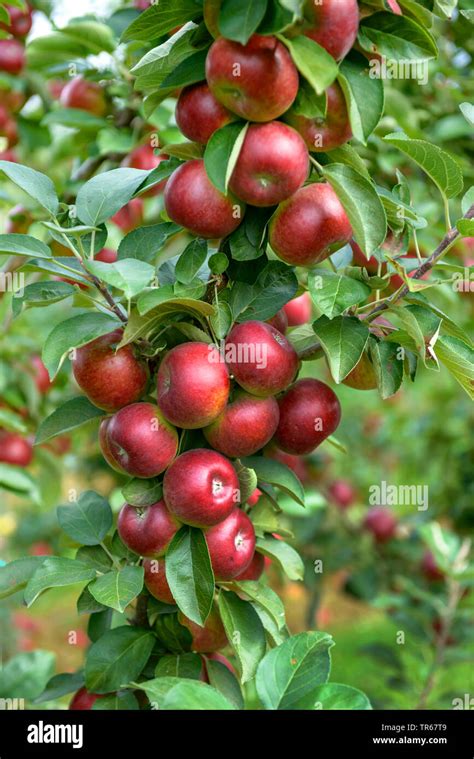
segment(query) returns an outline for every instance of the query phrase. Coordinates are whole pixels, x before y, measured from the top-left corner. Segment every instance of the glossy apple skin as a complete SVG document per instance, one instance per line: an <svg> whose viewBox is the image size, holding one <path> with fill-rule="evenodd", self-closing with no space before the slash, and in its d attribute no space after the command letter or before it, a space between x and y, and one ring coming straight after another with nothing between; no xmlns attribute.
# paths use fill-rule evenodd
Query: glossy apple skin
<svg viewBox="0 0 474 759"><path fill-rule="evenodd" d="M134 148L131 152L122 162L122 166L132 168L149 171L159 166L161 162L167 160L168 156L154 153L154 149L149 143L145 143ZM143 194L142 197L151 197L160 194L165 189L167 179L165 179Z"/></svg>
<svg viewBox="0 0 474 759"><path fill-rule="evenodd" d="M344 510L353 505L356 499L356 493L354 488L349 481L340 479L333 482L329 488L329 497L340 509Z"/></svg>
<svg viewBox="0 0 474 759"><path fill-rule="evenodd" d="M16 433L5 430L0 430L0 462L22 467L26 467L31 463L33 456L33 449L29 440Z"/></svg>
<svg viewBox="0 0 474 759"><path fill-rule="evenodd" d="M313 379L302 379L295 383L283 397L279 399L280 415L280 422L275 437L275 441L279 448L288 453L295 455L302 455L310 453L338 428L341 416L341 407L336 395L330 387L321 381Z"/></svg>
<svg viewBox="0 0 474 759"><path fill-rule="evenodd" d="M274 395L286 389L295 377L299 364L298 357L294 348L282 334L268 323L257 321L250 321L235 325L226 340L226 356L230 370L238 384L250 393L262 397Z"/></svg>
<svg viewBox="0 0 474 759"><path fill-rule="evenodd" d="M146 389L148 378L148 373L145 365L136 358L132 345L125 346L117 351L115 349L123 335L122 330L118 329L87 344L75 350L75 356L72 360L73 374L79 386L91 401L100 408L110 412L117 410L140 399Z"/></svg>
<svg viewBox="0 0 474 759"><path fill-rule="evenodd" d="M172 515L166 506L164 499L144 508L138 508L128 503L124 504L118 516L117 527L120 537L125 545L131 550L141 556L155 558L162 556L166 551L171 541L181 525Z"/></svg>
<svg viewBox="0 0 474 759"><path fill-rule="evenodd" d="M149 403L134 403L121 409L110 418L102 421L99 439L104 457L116 470L140 478L149 478L158 476L169 466L176 456L178 445L178 435L176 429L165 420L156 405Z"/></svg>
<svg viewBox="0 0 474 759"><path fill-rule="evenodd" d="M376 542L382 544L387 542L395 535L397 524L397 520L388 507L376 506L369 509L364 521L364 526L366 530L372 534Z"/></svg>
<svg viewBox="0 0 474 759"><path fill-rule="evenodd" d="M52 384L49 377L49 374L43 362L39 356L33 355L31 359L35 383L38 390L41 394L46 394L50 389Z"/></svg>
<svg viewBox="0 0 474 759"><path fill-rule="evenodd" d="M288 327L288 319L284 309L280 309L275 316L267 320L267 323L272 326L284 335Z"/></svg>
<svg viewBox="0 0 474 759"><path fill-rule="evenodd" d="M344 58L352 47L357 37L359 21L359 15L358 4L356 0L325 0L321 2L317 0L307 0L304 9L304 15L308 25L304 29L304 34L322 46L337 60Z"/></svg>
<svg viewBox="0 0 474 759"><path fill-rule="evenodd" d="M277 118L290 108L297 94L299 83L298 72L285 46L274 37L268 36L253 35L245 46L221 37L214 42L209 51L206 62L206 78L211 90L219 102L245 120L256 122L267 122Z"/></svg>
<svg viewBox="0 0 474 759"><path fill-rule="evenodd" d="M163 483L163 496L168 508L177 519L192 526L204 528L215 525L228 517L238 501L239 483L237 475L232 463L218 452L205 449L193 449L178 456L165 473Z"/></svg>
<svg viewBox="0 0 474 759"><path fill-rule="evenodd" d="M243 391L237 391L233 399L215 421L203 431L206 439L212 447L230 458L238 458L252 455L265 446L273 436L277 428L279 420L279 410L277 401L274 397L260 398Z"/></svg>
<svg viewBox="0 0 474 759"><path fill-rule="evenodd" d="M284 117L285 121L293 127L302 137L308 150L312 152L328 152L348 142L352 137L352 133L346 103L343 92L339 84L335 83L327 89L327 110L325 118L310 118L296 113L291 110Z"/></svg>
<svg viewBox="0 0 474 759"><path fill-rule="evenodd" d="M254 555L256 543L255 531L251 521L244 511L239 508L235 507L228 517L221 522L206 531L205 536L216 581L227 581L235 578L243 573L249 567Z"/></svg>
<svg viewBox="0 0 474 759"><path fill-rule="evenodd" d="M99 117L105 115L107 108L107 104L104 91L98 83L86 80L81 76L77 76L69 81L62 90L59 99L60 104L66 108L73 108L83 110Z"/></svg>
<svg viewBox="0 0 474 759"><path fill-rule="evenodd" d="M166 211L171 220L187 229L198 236L209 239L221 238L227 236L239 226L244 216L245 205L231 195L226 196L215 187L208 178L202 159L194 159L178 167L168 179L164 195Z"/></svg>
<svg viewBox="0 0 474 759"><path fill-rule="evenodd" d="M214 96L206 82L199 83L183 88L177 102L175 116L177 125L183 134L191 141L206 144L214 132L235 120L236 116L221 104Z"/></svg>
<svg viewBox="0 0 474 759"><path fill-rule="evenodd" d="M155 559L146 559L143 563L145 575L145 586L154 598L166 604L175 604L175 600L171 592L166 576L166 565L164 559L157 560Z"/></svg>
<svg viewBox="0 0 474 759"><path fill-rule="evenodd" d="M200 653L211 653L225 647L228 643L224 627L216 607L214 607L205 623L204 627L199 626L179 611L178 618L180 624L188 628L192 636L191 650Z"/></svg>
<svg viewBox="0 0 474 759"><path fill-rule="evenodd" d="M271 220L269 240L272 248L278 257L287 263L298 266L310 266L321 262L351 239L352 229L348 218L335 192L329 184L317 183L302 187L290 198L279 205Z"/></svg>
<svg viewBox="0 0 474 759"><path fill-rule="evenodd" d="M255 551L252 559L249 565L246 570L233 579L237 581L258 581L262 575L264 571L265 567L265 557L261 554Z"/></svg>
<svg viewBox="0 0 474 759"><path fill-rule="evenodd" d="M25 57L23 44L16 39L12 38L13 39L4 39L0 40L0 71L4 71L10 74L15 75L20 74L25 65Z"/></svg>
<svg viewBox="0 0 474 759"><path fill-rule="evenodd" d="M165 418L177 426L186 429L195 429L209 425L222 413L228 400L230 388L230 379L227 367L216 348L200 342L189 342L177 346L168 352L160 365L157 378L157 403Z"/></svg>
<svg viewBox="0 0 474 759"><path fill-rule="evenodd" d="M445 576L444 572L439 568L437 564L434 556L431 551L426 551L423 556L422 562L421 566L423 574L427 580L434 582L440 581L444 580Z"/></svg>
<svg viewBox="0 0 474 759"><path fill-rule="evenodd" d="M115 224L125 233L129 232L142 224L144 217L144 204L142 198L138 197L131 200L115 214L111 217L111 221Z"/></svg>
<svg viewBox="0 0 474 759"><path fill-rule="evenodd" d="M5 7L9 15L9 23L0 23L0 28L8 32L15 37L24 38L30 32L32 25L32 12L29 7L25 11L21 9L7 4Z"/></svg>
<svg viewBox="0 0 474 759"><path fill-rule="evenodd" d="M342 382L345 385L354 389L361 390L372 390L377 388L378 384L374 368L367 354L365 352L356 365Z"/></svg>
<svg viewBox="0 0 474 759"><path fill-rule="evenodd" d="M301 295L291 300L283 307L288 323L289 327L301 326L307 323L311 320L313 310L311 298L308 292L306 292Z"/></svg>
<svg viewBox="0 0 474 759"><path fill-rule="evenodd" d="M117 252L111 249L104 248L96 254L94 260L101 262L108 263L115 263L118 258Z"/></svg>
<svg viewBox="0 0 474 759"><path fill-rule="evenodd" d="M249 204L259 207L266 207L276 205L289 197L305 183L309 172L309 158L307 149L303 139L295 130L281 122L274 121L263 124L252 124L248 129L234 170L229 183L230 190L239 198Z"/></svg>
<svg viewBox="0 0 474 759"><path fill-rule="evenodd" d="M69 710L91 710L96 700L100 698L106 694L99 694L89 693L85 687L82 687L76 692L71 701L69 706Z"/></svg>

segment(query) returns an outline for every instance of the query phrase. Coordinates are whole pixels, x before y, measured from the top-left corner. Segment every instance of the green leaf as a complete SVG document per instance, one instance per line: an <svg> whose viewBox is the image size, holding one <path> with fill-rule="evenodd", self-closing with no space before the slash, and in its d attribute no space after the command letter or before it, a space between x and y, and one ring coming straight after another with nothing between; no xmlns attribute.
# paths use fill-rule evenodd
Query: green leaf
<svg viewBox="0 0 474 759"><path fill-rule="evenodd" d="M6 489L16 493L29 493L32 498L36 487L33 478L26 472L22 471L15 465L0 463L0 485Z"/></svg>
<svg viewBox="0 0 474 759"><path fill-rule="evenodd" d="M258 477L258 481L267 483L279 488L292 497L298 503L304 507L305 497L304 489L300 481L293 471L279 461L261 456L242 458L242 464L247 467L254 470Z"/></svg>
<svg viewBox="0 0 474 759"><path fill-rule="evenodd" d="M254 285L249 285L243 281L234 283L230 295L230 304L234 318L238 321L259 320L264 321L270 318L291 299L295 296L298 289L298 282L293 269L282 262L276 261L270 261L260 273Z"/></svg>
<svg viewBox="0 0 474 759"><path fill-rule="evenodd" d="M84 675L82 671L72 673L66 673L55 675L48 681L43 691L35 700L35 704L42 703L58 699L67 694L75 692L84 685Z"/></svg>
<svg viewBox="0 0 474 759"><path fill-rule="evenodd" d="M335 191L346 212L352 227L355 240L366 255L370 256L385 240L387 231L387 223L385 211L381 201L373 185L364 177L347 165L339 164L331 164L323 168L323 174Z"/></svg>
<svg viewBox="0 0 474 759"><path fill-rule="evenodd" d="M58 435L61 435L79 427L91 420L99 418L104 416L106 412L96 407L84 396L80 396L69 400L58 408L40 424L36 434L35 443L37 445L46 441Z"/></svg>
<svg viewBox="0 0 474 759"><path fill-rule="evenodd" d="M458 162L449 154L437 146L420 139L412 139L402 132L385 135L384 140L392 144L415 161L432 180L436 185L443 196L451 198L459 194L463 188L462 170Z"/></svg>
<svg viewBox="0 0 474 759"><path fill-rule="evenodd" d="M162 182L170 176L183 162L175 157L172 157L167 160L161 162L156 168L149 172L146 181L140 188L138 194L142 194L149 189L154 187Z"/></svg>
<svg viewBox="0 0 474 759"><path fill-rule="evenodd" d="M84 491L77 501L65 506L59 506L57 510L58 521L62 529L76 542L91 546L100 544L111 527L113 522L112 511L108 502L104 497L93 491Z"/></svg>
<svg viewBox="0 0 474 759"><path fill-rule="evenodd" d="M19 290L13 295L12 302L12 311L15 317L20 314L24 305L35 307L47 306L53 303L58 302L77 293L76 287L64 282L42 282L29 283L23 290Z"/></svg>
<svg viewBox="0 0 474 759"><path fill-rule="evenodd" d="M88 19L86 20L72 20L61 30L62 34L67 36L71 40L76 40L86 45L90 53L97 54L104 52L113 53L115 49L116 43L111 28L104 23L101 23L95 20Z"/></svg>
<svg viewBox="0 0 474 759"><path fill-rule="evenodd" d="M299 72L310 84L313 87L317 94L321 94L330 86L337 76L338 68L337 64L330 54L321 46L311 39L303 35L288 39L280 35L277 35L280 40L288 49L295 65Z"/></svg>
<svg viewBox="0 0 474 759"><path fill-rule="evenodd" d="M259 617L251 604L241 599L233 592L221 592L218 599L218 604L221 617L229 642L233 649L238 660L241 672L241 681L245 683L254 677L259 663L265 653L266 647L265 631Z"/></svg>
<svg viewBox="0 0 474 759"><path fill-rule="evenodd" d="M46 125L59 124L69 128L87 131L90 130L96 133L100 129L107 126L107 119L96 116L81 109L71 108L59 108L46 114L41 123Z"/></svg>
<svg viewBox="0 0 474 759"><path fill-rule="evenodd" d="M141 292L151 281L155 275L155 268L148 263L137 259L121 259L114 263L108 263L97 261L87 261L85 264L86 269L103 281L112 286L124 292L126 298L130 300Z"/></svg>
<svg viewBox="0 0 474 759"><path fill-rule="evenodd" d="M329 319L339 315L352 306L365 301L371 292L371 288L364 283L347 276L318 268L310 271L308 278L308 288L314 303Z"/></svg>
<svg viewBox="0 0 474 759"><path fill-rule="evenodd" d="M44 562L46 556L35 556L18 559L0 567L0 599L5 598L23 589L36 571Z"/></svg>
<svg viewBox="0 0 474 759"><path fill-rule="evenodd" d="M458 230L463 237L470 237L474 236L474 219L461 219L456 222L456 226Z"/></svg>
<svg viewBox="0 0 474 759"><path fill-rule="evenodd" d="M109 693L127 685L139 676L146 664L153 648L155 639L152 631L126 625L108 631L93 644L87 653L85 668L85 682L88 690L95 693Z"/></svg>
<svg viewBox="0 0 474 759"><path fill-rule="evenodd" d="M138 299L137 303L139 314L143 316L149 314L152 310L154 316L161 316L165 317L177 313L188 313L194 315L209 317L215 313L214 307L206 302L190 298L171 297L167 292L163 301L163 288L157 288L143 293Z"/></svg>
<svg viewBox="0 0 474 759"><path fill-rule="evenodd" d="M223 0L220 10L218 22L219 30L225 38L238 42L243 45L246 45L251 36L257 29L264 17L267 9L268 0Z"/></svg>
<svg viewBox="0 0 474 759"><path fill-rule="evenodd" d="M31 700L36 698L43 690L53 673L55 665L55 656L52 652L37 650L32 652L22 653L15 655L2 665L2 675L0 685L0 698L19 698Z"/></svg>
<svg viewBox="0 0 474 759"><path fill-rule="evenodd" d="M218 190L223 193L227 193L228 185L239 156L248 127L248 123L237 121L229 124L215 131L207 144L204 155L204 163L208 177Z"/></svg>
<svg viewBox="0 0 474 759"><path fill-rule="evenodd" d="M109 571L112 565L112 561L110 557L102 547L98 545L92 546L82 546L77 550L75 558L80 561L88 565L103 574Z"/></svg>
<svg viewBox="0 0 474 759"><path fill-rule="evenodd" d="M179 88L200 82L206 79L205 66L208 50L204 49L197 52L191 55L179 63L174 70L169 73L160 85L160 89ZM163 149L163 153L169 155L173 155L169 150ZM198 155L193 155L187 157L201 157ZM200 147L196 145L198 151Z"/></svg>
<svg viewBox="0 0 474 759"><path fill-rule="evenodd" d="M83 185L77 194L76 203L76 211L80 220L85 224L96 226L107 220L129 202L139 187L147 178L150 172L131 168L118 168L94 176Z"/></svg>
<svg viewBox="0 0 474 759"><path fill-rule="evenodd" d="M234 674L221 662L206 658L206 669L210 685L218 691L237 709L244 709L245 707L240 686Z"/></svg>
<svg viewBox="0 0 474 759"><path fill-rule="evenodd" d="M463 115L470 125L474 126L474 105L467 102L465 102L458 105Z"/></svg>
<svg viewBox="0 0 474 759"><path fill-rule="evenodd" d="M209 685L193 680L185 680L175 677L161 677L134 685L146 693L154 709L165 710L233 710L234 706L220 693Z"/></svg>
<svg viewBox="0 0 474 759"><path fill-rule="evenodd" d="M136 478L129 481L122 489L122 493L126 501L132 505L138 507L145 507L158 502L162 497L162 483L157 479L140 479Z"/></svg>
<svg viewBox="0 0 474 759"><path fill-rule="evenodd" d="M302 559L296 551L289 544L275 538L266 537L257 539L257 547L258 551L271 559L276 561L291 580L302 580L304 575L304 567Z"/></svg>
<svg viewBox="0 0 474 759"><path fill-rule="evenodd" d="M144 569L140 566L125 566L119 571L113 570L101 576L88 586L88 589L94 598L101 604L114 609L119 612L124 612L126 608L139 594L143 588L144 576Z"/></svg>
<svg viewBox="0 0 474 759"><path fill-rule="evenodd" d="M392 343L370 339L370 352L380 394L384 400L394 395L399 389L403 380L403 360L398 357L400 346Z"/></svg>
<svg viewBox="0 0 474 759"><path fill-rule="evenodd" d="M104 697L96 700L92 707L92 710L97 711L108 711L125 710L123 711L139 710L139 705L135 694L129 691L119 691L119 692L107 695Z"/></svg>
<svg viewBox="0 0 474 759"><path fill-rule="evenodd" d="M209 44L208 38L203 36L197 43L196 36L197 25L192 22L188 22L171 37L145 54L131 70L133 74L137 76L136 85L137 89L156 92L168 75L184 60L190 56L195 54L198 49L207 48ZM159 96L158 100L153 102L154 108L166 96L167 90L163 88L157 93Z"/></svg>
<svg viewBox="0 0 474 759"><path fill-rule="evenodd" d="M99 337L115 330L122 324L117 318L101 313L96 312L79 314L56 325L46 339L43 349L42 356L43 361L52 379L60 368L67 354L71 349L80 347Z"/></svg>
<svg viewBox="0 0 474 759"><path fill-rule="evenodd" d="M340 316L330 320L325 316L321 316L313 325L314 331L321 344L329 364L330 369L335 382L339 384L357 364L366 346L369 336L369 328L356 317Z"/></svg>
<svg viewBox="0 0 474 759"><path fill-rule="evenodd" d="M49 247L43 242L30 235L14 233L9 234L0 234L0 255L13 255L42 258L52 258L53 256Z"/></svg>
<svg viewBox="0 0 474 759"><path fill-rule="evenodd" d="M251 206L247 208L243 221L235 231L230 235L229 240L230 249L232 257L235 261L247 261L256 259L262 257L265 237L265 232L272 210L265 208L255 208Z"/></svg>
<svg viewBox="0 0 474 759"><path fill-rule="evenodd" d="M82 591L76 602L77 613L80 615L82 614L86 614L90 615L107 611L107 607L97 601L90 592L87 585Z"/></svg>
<svg viewBox="0 0 474 759"><path fill-rule="evenodd" d="M205 262L207 257L208 247L208 242L204 239L198 238L191 241L180 256L176 264L175 270L176 278L181 284L191 284L199 271Z"/></svg>
<svg viewBox="0 0 474 759"><path fill-rule="evenodd" d="M277 627L280 630L285 627L285 612L283 603L277 594L270 588L264 585L260 582L252 581L233 581L232 587L243 593L255 603L265 609L267 613L271 616Z"/></svg>
<svg viewBox="0 0 474 759"><path fill-rule="evenodd" d="M316 688L311 694L311 699L314 699L315 705L313 708L325 710L371 710L370 701L362 691L347 685L332 683L327 683Z"/></svg>
<svg viewBox="0 0 474 759"><path fill-rule="evenodd" d="M43 174L28 167L12 162L2 160L0 163L0 172L3 171L7 177L54 216L58 212L59 202L54 185L50 178Z"/></svg>
<svg viewBox="0 0 474 759"><path fill-rule="evenodd" d="M195 528L183 526L174 537L166 553L166 576L172 594L180 610L196 624L203 626L211 610L214 592L214 575L212 569L206 541L202 530Z"/></svg>
<svg viewBox="0 0 474 759"><path fill-rule="evenodd" d="M436 355L470 397L474 400L474 350L468 345L456 337L446 336L441 336L436 343Z"/></svg>
<svg viewBox="0 0 474 759"><path fill-rule="evenodd" d="M423 541L434 557L436 565L444 572L449 573L460 549L460 542L459 538L456 534L441 526L438 522L433 521L420 526L420 534Z"/></svg>
<svg viewBox="0 0 474 759"><path fill-rule="evenodd" d="M232 312L227 302L223 301L218 301L215 305L215 314L210 317L210 323L213 331L217 339L224 339L230 330L233 321Z"/></svg>
<svg viewBox="0 0 474 759"><path fill-rule="evenodd" d="M182 228L171 222L163 222L158 224L145 226L133 230L124 237L121 241L118 248L118 259L137 259L145 262L149 264L155 264L157 256L169 238L179 232Z"/></svg>
<svg viewBox="0 0 474 759"><path fill-rule="evenodd" d="M327 682L330 670L330 657L329 650L333 644L331 636L325 633L315 632L303 632L292 637L276 648L268 652L258 667L256 681L257 693L265 708L271 710L282 709L286 710L293 709L310 708L308 705L313 699L318 686Z"/></svg>
<svg viewBox="0 0 474 759"><path fill-rule="evenodd" d="M256 488L258 483L257 475L254 469L243 466L239 459L234 462L234 466L239 480L240 503L245 503L252 494Z"/></svg>
<svg viewBox="0 0 474 759"><path fill-rule="evenodd" d="M202 15L202 8L197 0L160 0L159 6L153 3L127 27L122 36L122 41L137 40L142 40L146 42L153 39L157 39L178 26Z"/></svg>
<svg viewBox="0 0 474 759"><path fill-rule="evenodd" d="M362 47L369 52L375 52L391 61L403 61L408 60L421 61L438 57L438 52L436 43L431 34L417 23L408 17L396 15L390 12L374 13L360 23L358 39Z"/></svg>
<svg viewBox="0 0 474 759"><path fill-rule="evenodd" d="M193 652L188 652L183 654L164 655L159 660L155 670L155 677L171 677L192 679L199 680L202 675L203 669L203 663L200 655Z"/></svg>
<svg viewBox="0 0 474 759"><path fill-rule="evenodd" d="M367 58L353 50L340 64L338 80L344 93L346 99L351 126L354 137L364 144L375 129L379 122L384 110L384 91L382 79L370 77Z"/></svg>
<svg viewBox="0 0 474 759"><path fill-rule="evenodd" d="M37 569L28 582L26 587L24 596L27 606L31 606L32 604L43 591L53 587L62 587L75 584L81 582L87 582L95 578L96 574L95 570L85 563L76 560L65 558L51 557L45 559L41 566Z"/></svg>

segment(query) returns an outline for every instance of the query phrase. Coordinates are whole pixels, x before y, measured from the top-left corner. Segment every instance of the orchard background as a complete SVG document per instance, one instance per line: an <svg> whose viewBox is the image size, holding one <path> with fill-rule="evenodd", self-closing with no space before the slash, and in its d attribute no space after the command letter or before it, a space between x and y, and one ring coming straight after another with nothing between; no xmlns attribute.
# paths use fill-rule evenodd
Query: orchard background
<svg viewBox="0 0 474 759"><path fill-rule="evenodd" d="M2 338L0 352L0 624L1 640L0 699L22 699L26 708L117 709L355 709L472 708L474 646L471 542L474 514L471 434L474 363L472 342L473 176L473 10L454 0L377 0L359 5L353 0L164 0L154 4L16 2L0 6L0 241Z"/></svg>

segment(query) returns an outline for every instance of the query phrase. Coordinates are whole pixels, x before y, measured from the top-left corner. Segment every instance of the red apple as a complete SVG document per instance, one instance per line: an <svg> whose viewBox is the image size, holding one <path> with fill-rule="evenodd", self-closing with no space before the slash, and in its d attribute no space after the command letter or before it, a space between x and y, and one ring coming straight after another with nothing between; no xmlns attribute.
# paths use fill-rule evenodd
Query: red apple
<svg viewBox="0 0 474 759"><path fill-rule="evenodd" d="M280 309L272 318L267 320L267 323L274 327L276 329L284 335L288 327L288 319L284 309Z"/></svg>
<svg viewBox="0 0 474 759"><path fill-rule="evenodd" d="M439 568L437 564L434 556L431 551L426 551L423 556L421 567L422 568L422 572L426 579L430 581L442 581L445 577L445 573Z"/></svg>
<svg viewBox="0 0 474 759"><path fill-rule="evenodd" d="M215 525L228 517L239 500L239 482L235 469L229 460L217 452L205 449L192 449L178 456L165 473L163 483L163 496L167 506L175 517L186 524L202 528Z"/></svg>
<svg viewBox="0 0 474 759"><path fill-rule="evenodd" d="M19 434L0 429L0 462L22 467L26 467L31 463L33 456L33 448L31 442Z"/></svg>
<svg viewBox="0 0 474 759"><path fill-rule="evenodd" d="M144 217L144 204L142 198L136 197L131 200L122 208L111 217L111 221L120 228L123 232L127 233L134 229L142 224Z"/></svg>
<svg viewBox="0 0 474 759"><path fill-rule="evenodd" d="M177 124L182 133L191 141L206 144L214 132L237 118L215 98L205 81L186 87L182 90L177 102L175 116Z"/></svg>
<svg viewBox="0 0 474 759"><path fill-rule="evenodd" d="M24 47L22 43L16 39L0 39L0 71L4 71L10 74L15 75L20 74L25 65L25 58Z"/></svg>
<svg viewBox="0 0 474 759"><path fill-rule="evenodd" d="M35 383L38 390L41 394L46 394L50 389L52 384L49 377L49 374L43 362L39 356L35 355L31 359Z"/></svg>
<svg viewBox="0 0 474 759"><path fill-rule="evenodd" d="M205 536L216 581L228 581L242 574L249 566L254 556L256 540L254 527L247 514L238 507L234 508L228 517L206 531Z"/></svg>
<svg viewBox="0 0 474 759"><path fill-rule="evenodd" d="M255 551L252 559L246 570L245 570L234 578L237 581L258 581L263 573L265 568L265 557L261 554Z"/></svg>
<svg viewBox="0 0 474 759"><path fill-rule="evenodd" d="M228 369L216 347L201 342L188 342L177 346L168 352L160 365L157 380L157 403L165 417L176 426L186 429L200 428L208 425L221 414L225 407L229 396L230 384Z"/></svg>
<svg viewBox="0 0 474 759"><path fill-rule="evenodd" d="M328 489L330 500L341 509L344 510L350 507L355 502L357 495L353 485L347 480L340 479L333 482Z"/></svg>
<svg viewBox="0 0 474 759"><path fill-rule="evenodd" d="M90 693L84 686L76 692L71 701L69 706L69 710L91 710L96 700L100 698L104 697L105 694L100 694Z"/></svg>
<svg viewBox="0 0 474 759"><path fill-rule="evenodd" d="M291 197L279 205L270 222L270 244L276 255L288 264L300 266L309 266L321 262L349 241L352 236L352 229L346 213L335 192L329 184L317 183L302 187Z"/></svg>
<svg viewBox="0 0 474 759"><path fill-rule="evenodd" d="M156 406L150 403L134 403L123 408L101 423L99 438L103 454L110 465L118 471L139 478L147 478L156 477L168 467L175 457L178 449L178 436L175 428L164 419Z"/></svg>
<svg viewBox="0 0 474 759"><path fill-rule="evenodd" d="M238 458L252 455L265 446L273 436L278 426L279 416L278 403L274 397L260 398L239 389L235 394L234 398L212 424L204 429L204 435L211 446L230 458Z"/></svg>
<svg viewBox="0 0 474 759"><path fill-rule="evenodd" d="M8 214L8 219L5 228L7 234L17 233L22 234L27 234L30 226L33 221L32 213L26 208L20 204L18 204L11 209Z"/></svg>
<svg viewBox="0 0 474 759"><path fill-rule="evenodd" d="M284 113L292 104L298 91L299 79L297 70L286 47L274 37L268 36L253 35L247 44L243 45L221 37L212 44L206 60L206 78L211 90L219 102L245 120L261 122L271 121Z"/></svg>
<svg viewBox="0 0 474 759"><path fill-rule="evenodd" d="M376 389L378 386L377 379L373 365L368 356L367 353L363 353L359 361L342 382L345 385L357 390L369 390Z"/></svg>
<svg viewBox="0 0 474 759"><path fill-rule="evenodd" d="M168 159L168 155L155 154L154 149L149 142L136 147L122 162L122 166L149 171L158 167L161 162ZM167 179L165 179L146 192L142 194L142 197L150 197L159 194L165 189Z"/></svg>
<svg viewBox="0 0 474 759"><path fill-rule="evenodd" d="M260 498L262 494L262 490L261 492L258 488L256 488L251 495L247 500L247 505L252 508L252 507L256 505Z"/></svg>
<svg viewBox="0 0 474 759"><path fill-rule="evenodd" d="M252 124L247 132L234 170L230 178L229 187L235 195L249 204L260 207L276 205L289 197L305 183L309 172L309 157L304 141L296 131L282 122L275 121L264 124Z"/></svg>
<svg viewBox="0 0 474 759"><path fill-rule="evenodd" d="M341 408L337 397L331 388L319 380L311 379L302 379L295 383L279 401L280 413L280 421L275 437L276 444L285 452L295 455L309 454L337 429L341 416Z"/></svg>
<svg viewBox="0 0 474 759"><path fill-rule="evenodd" d="M176 169L168 180L164 195L166 212L171 220L187 229L191 232L203 238L222 238L234 231L241 223L244 213L244 204L231 195L226 196L217 189L208 178L202 159L194 159L183 164Z"/></svg>
<svg viewBox="0 0 474 759"><path fill-rule="evenodd" d="M372 255L368 260L358 244L352 239L350 242L353 254L353 264L367 269L368 273L374 275L378 273L379 263L377 258Z"/></svg>
<svg viewBox="0 0 474 759"><path fill-rule="evenodd" d="M143 563L145 574L145 586L154 598L166 604L175 604L175 600L171 592L166 576L166 568L164 559L146 559Z"/></svg>
<svg viewBox="0 0 474 759"><path fill-rule="evenodd" d="M37 541L29 547L28 553L33 556L44 556L53 555L54 551L49 543L45 541Z"/></svg>
<svg viewBox="0 0 474 759"><path fill-rule="evenodd" d="M290 110L285 116L285 121L293 127L302 137L308 149L313 152L328 152L348 142L353 137L345 99L343 92L339 84L334 83L327 90L327 111L325 117L309 118Z"/></svg>
<svg viewBox="0 0 474 759"><path fill-rule="evenodd" d="M65 108L71 108L83 110L99 117L105 115L107 108L107 104L104 90L98 83L87 80L81 76L77 76L69 81L62 90L59 99L60 104Z"/></svg>
<svg viewBox="0 0 474 759"><path fill-rule="evenodd" d="M9 23L0 23L0 28L8 32L15 37L23 38L28 34L32 26L32 10L28 7L24 10L7 4L5 7L9 15Z"/></svg>
<svg viewBox="0 0 474 759"><path fill-rule="evenodd" d="M136 356L132 344L115 350L123 335L122 330L118 329L97 339L75 350L75 356L72 361L74 377L79 386L91 401L100 408L110 412L117 410L140 399L145 392L148 380L148 373L146 367Z"/></svg>
<svg viewBox="0 0 474 759"><path fill-rule="evenodd" d="M14 151L10 149L6 149L8 150L0 151L0 160L19 163L18 162L18 158L15 152L16 151Z"/></svg>
<svg viewBox="0 0 474 759"><path fill-rule="evenodd" d="M104 248L96 254L94 260L101 262L108 263L116 263L118 256L116 251L108 248Z"/></svg>
<svg viewBox="0 0 474 759"><path fill-rule="evenodd" d="M141 556L155 558L164 554L174 536L180 527L180 523L174 518L167 508L165 501L161 500L151 505L143 508L139 508L127 503L123 505L118 517L117 526L118 532L124 544L131 550Z"/></svg>
<svg viewBox="0 0 474 759"><path fill-rule="evenodd" d="M366 530L372 534L377 543L385 543L395 536L397 524L397 520L388 507L376 506L369 509L364 521L364 526Z"/></svg>
<svg viewBox="0 0 474 759"><path fill-rule="evenodd" d="M179 622L189 630L192 636L191 650L200 653L208 653L213 652L225 647L228 643L227 636L216 606L211 611L211 612L203 627L198 625L179 611L178 618Z"/></svg>
<svg viewBox="0 0 474 759"><path fill-rule="evenodd" d="M337 60L344 58L352 47L357 37L359 21L359 10L357 0L310 0L306 0L304 7L304 14L307 24L304 28L304 34L322 46Z"/></svg>
<svg viewBox="0 0 474 759"><path fill-rule="evenodd" d="M283 308L286 315L289 327L299 326L307 323L311 320L313 308L311 298L308 292L306 292L288 302Z"/></svg>
<svg viewBox="0 0 474 759"><path fill-rule="evenodd" d="M247 321L234 326L227 338L225 350L227 361L231 371L239 385L252 394L264 397L276 394L286 389L295 377L299 363L296 351L286 338L277 330L269 324L259 321Z"/></svg>

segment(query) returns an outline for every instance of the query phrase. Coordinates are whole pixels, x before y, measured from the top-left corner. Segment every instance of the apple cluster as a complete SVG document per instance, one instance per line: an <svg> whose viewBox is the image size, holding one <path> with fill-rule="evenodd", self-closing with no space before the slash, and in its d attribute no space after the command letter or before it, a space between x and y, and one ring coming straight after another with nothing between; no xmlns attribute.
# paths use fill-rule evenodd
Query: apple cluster
<svg viewBox="0 0 474 759"><path fill-rule="evenodd" d="M9 15L9 23L0 23L0 29L12 36L0 40L0 74L3 74L0 89L0 134L7 142L6 149L1 151L0 156L3 160L14 160L14 154L12 148L18 143L19 137L15 114L23 107L25 100L24 94L14 86L13 79L23 71L25 63L24 41L32 26L32 10L28 5L25 10L12 6L6 5L5 8ZM11 78L11 85L8 79Z"/></svg>

